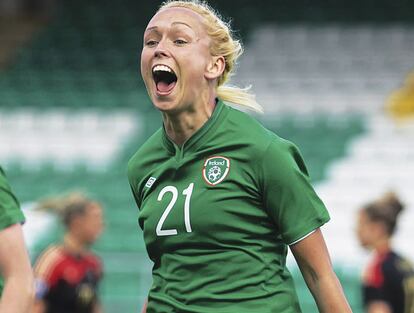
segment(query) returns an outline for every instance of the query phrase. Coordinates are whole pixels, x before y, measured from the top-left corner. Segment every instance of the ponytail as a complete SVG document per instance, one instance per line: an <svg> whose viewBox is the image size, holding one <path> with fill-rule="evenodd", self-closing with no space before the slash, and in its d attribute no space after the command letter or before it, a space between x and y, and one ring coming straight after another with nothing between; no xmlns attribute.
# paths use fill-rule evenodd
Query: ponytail
<svg viewBox="0 0 414 313"><path fill-rule="evenodd" d="M72 192L70 194L43 199L38 203L35 209L38 210L47 211L55 214L59 216L63 224L68 228L72 221L76 216L84 215L86 211L90 204L95 202L93 200L87 197L81 192Z"/></svg>
<svg viewBox="0 0 414 313"><path fill-rule="evenodd" d="M257 112L263 113L263 109L261 105L257 103L255 99L255 95L249 92L250 87L242 88L234 86L222 85L217 88L217 92L218 98L226 102L246 107Z"/></svg>

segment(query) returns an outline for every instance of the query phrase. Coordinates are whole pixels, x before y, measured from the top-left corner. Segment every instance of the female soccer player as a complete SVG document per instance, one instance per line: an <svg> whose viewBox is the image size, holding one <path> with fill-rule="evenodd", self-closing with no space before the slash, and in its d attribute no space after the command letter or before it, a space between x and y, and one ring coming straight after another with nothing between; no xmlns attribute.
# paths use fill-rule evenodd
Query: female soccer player
<svg viewBox="0 0 414 313"><path fill-rule="evenodd" d="M38 205L43 208L55 210L61 214L63 222L67 230L65 235L63 244L49 247L38 259L35 266L36 292L35 313L97 313L101 311L97 295L98 284L101 279L102 273L101 263L98 257L90 251L90 247L97 239L103 230L103 218L101 206L96 202L79 194L72 194L65 197L47 200Z"/></svg>
<svg viewBox="0 0 414 313"><path fill-rule="evenodd" d="M409 313L414 312L414 271L409 262L393 251L391 243L392 236L396 228L398 216L403 209L403 206L394 194L388 193L382 198L363 207L359 212L357 232L358 238L362 246L375 252L371 262L364 273L363 284L363 298L364 304L368 313Z"/></svg>
<svg viewBox="0 0 414 313"><path fill-rule="evenodd" d="M5 282L3 290L3 284L0 277L0 312L13 312L19 313L28 312L33 301L33 276L27 251L25 246L22 229L20 224L24 222L24 216L20 209L18 202L12 192L1 167L0 168L0 272Z"/></svg>
<svg viewBox="0 0 414 313"><path fill-rule="evenodd" d="M149 256L154 263L152 274L153 282L148 298L146 313L173 312L295 313L301 312L291 276L285 265L288 246L292 250L321 312L351 312L334 271L319 227L330 219L327 211L309 183L306 168L296 147L267 130L250 116L228 106L225 101L259 109L253 97L244 90L225 85L242 50L240 43L232 37L230 29L206 3L195 1L170 1L162 5L150 21L144 33L144 45L141 57L141 73L149 95L155 107L162 113L163 125L137 152L129 162L128 170L130 185L140 211L139 218Z"/></svg>

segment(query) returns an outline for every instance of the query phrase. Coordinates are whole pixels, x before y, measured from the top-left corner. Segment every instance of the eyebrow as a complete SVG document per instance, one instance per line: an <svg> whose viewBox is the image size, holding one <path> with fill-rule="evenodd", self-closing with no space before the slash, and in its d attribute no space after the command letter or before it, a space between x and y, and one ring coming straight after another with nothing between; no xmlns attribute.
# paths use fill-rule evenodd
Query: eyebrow
<svg viewBox="0 0 414 313"><path fill-rule="evenodd" d="M173 27L175 25L182 25L186 26L192 30L194 31L194 30L191 26L186 23L182 22L174 22L172 23ZM154 27L150 27L145 30L145 32L153 31L154 30L156 31L158 28L158 26L152 26Z"/></svg>
<svg viewBox="0 0 414 313"><path fill-rule="evenodd" d="M172 25L178 25L176 24L181 25L182 25L186 26L191 29L193 30L193 28L189 25L183 22L173 22Z"/></svg>

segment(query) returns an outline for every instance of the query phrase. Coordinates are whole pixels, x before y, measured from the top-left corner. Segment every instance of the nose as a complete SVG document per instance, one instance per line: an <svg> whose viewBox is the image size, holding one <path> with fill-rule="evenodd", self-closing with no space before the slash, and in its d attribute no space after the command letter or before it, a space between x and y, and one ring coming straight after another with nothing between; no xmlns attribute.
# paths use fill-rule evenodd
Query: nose
<svg viewBox="0 0 414 313"><path fill-rule="evenodd" d="M159 58L162 57L166 57L167 55L165 51L163 50L158 50L160 49L156 50L154 54L155 56L155 57Z"/></svg>
<svg viewBox="0 0 414 313"><path fill-rule="evenodd" d="M164 40L161 40L157 45L157 46L154 52L155 57L159 58L160 57L164 57L168 56L168 52L165 46Z"/></svg>

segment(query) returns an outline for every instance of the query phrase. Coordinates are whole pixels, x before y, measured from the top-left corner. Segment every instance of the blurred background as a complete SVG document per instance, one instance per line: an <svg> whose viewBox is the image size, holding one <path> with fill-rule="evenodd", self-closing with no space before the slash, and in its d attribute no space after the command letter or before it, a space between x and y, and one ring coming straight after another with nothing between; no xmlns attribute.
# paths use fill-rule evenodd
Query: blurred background
<svg viewBox="0 0 414 313"><path fill-rule="evenodd" d="M159 113L152 108L139 73L139 60L143 31L161 1L138 0L0 0L0 161L17 196L23 205L28 221L24 227L32 259L36 257L45 246L61 236L62 231L53 216L31 210L32 205L40 198L72 190L84 190L101 201L105 208L106 230L94 249L103 258L105 274L100 290L105 312L137 312L146 296L151 280L151 264L146 255L141 231L137 225L137 212L126 177L126 162L138 148L161 124ZM414 260L414 251L412 247L414 212L414 101L403 82L414 66L414 2L410 0L300 0L217 1L208 1L226 17L231 17L233 26L246 45L233 83L244 86L251 84L259 102L265 107L265 114L257 117L268 127L281 136L295 142L302 151L316 189L330 210L332 220L323 228L337 273L355 313L362 313L360 294L360 275L368 255L358 247L354 233L357 210L364 204L389 190L394 190L407 205L394 244L403 254ZM296 266L290 257L289 266L296 280L303 312L311 313L317 310ZM396 103L403 97L405 104Z"/></svg>

